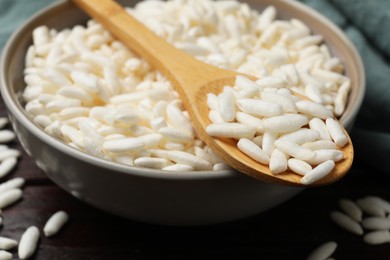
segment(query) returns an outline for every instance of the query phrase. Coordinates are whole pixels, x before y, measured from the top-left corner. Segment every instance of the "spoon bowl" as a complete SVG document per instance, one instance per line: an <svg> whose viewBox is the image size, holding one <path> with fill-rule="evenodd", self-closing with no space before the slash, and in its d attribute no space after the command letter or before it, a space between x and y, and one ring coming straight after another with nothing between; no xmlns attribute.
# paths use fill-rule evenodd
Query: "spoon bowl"
<svg viewBox="0 0 390 260"><path fill-rule="evenodd" d="M268 167L257 162L244 154L237 148L235 139L213 138L207 134L206 129L210 122L208 118L207 93L221 93L225 85L233 86L238 73L208 65L177 49L155 34L131 16L119 5L111 0L73 0L78 6L103 25L115 36L147 60L170 79L175 89L179 94L185 107L189 114L195 129L200 138L228 164L239 171L257 179L268 182L290 185L303 186L300 182L300 176L290 171L287 171L277 175L273 174ZM335 182L346 174L352 165L353 157L353 148L352 143L347 133L344 129L349 141L347 145L342 148L344 159L340 161L329 175L308 186L326 185Z"/></svg>
<svg viewBox="0 0 390 260"><path fill-rule="evenodd" d="M207 105L207 94L212 93L217 94L221 93L224 86L234 86L235 78L236 74L233 76L217 79L201 86L194 94L194 101L197 105L194 110L192 105L188 109L198 134L202 140L228 164L237 170L259 180L281 184L294 185L301 186L300 181L302 177L289 170L277 175L273 174L268 166L260 163L247 156L237 148L237 140L230 138L215 138L210 136L205 130L211 122L208 118L209 109ZM352 165L354 153L352 142L345 129L343 130L348 138L348 144L340 149L344 154L344 159L336 163L336 166L330 174L323 178L309 185L310 186L319 186L331 184L344 176L348 171ZM307 98L294 92L293 94L307 100ZM232 73L228 70L227 74Z"/></svg>

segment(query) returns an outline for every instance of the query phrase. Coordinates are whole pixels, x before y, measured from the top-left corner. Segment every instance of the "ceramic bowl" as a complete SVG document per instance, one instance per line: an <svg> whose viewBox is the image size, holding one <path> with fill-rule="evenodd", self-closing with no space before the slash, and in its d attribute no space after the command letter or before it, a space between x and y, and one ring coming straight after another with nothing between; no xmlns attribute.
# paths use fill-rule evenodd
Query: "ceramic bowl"
<svg viewBox="0 0 390 260"><path fill-rule="evenodd" d="M28 47L32 42L31 35L33 29L42 24L58 29L69 28L78 24L84 24L90 18L69 1L60 1L42 10L26 21L10 38L3 51L1 62L1 90L12 124L23 147L41 169L59 186L81 200L100 209L125 218L149 223L169 225L200 225L221 223L251 216L270 209L288 200L300 192L302 188L278 185L259 181L234 171L171 172L126 166L97 158L79 151L48 135L39 127L33 123L24 110L20 96L25 86L23 79L24 59ZM361 104L364 92L364 73L362 63L356 50L343 33L320 14L294 1L281 1L264 0L260 1L247 1L254 9L261 10L272 3L278 10L279 18L286 19L295 17L310 25L311 29L316 33L323 35L333 54L341 59L345 66L347 75L351 78L353 85L345 113L340 120L349 130L352 125ZM123 5L133 6L135 1L120 1Z"/></svg>

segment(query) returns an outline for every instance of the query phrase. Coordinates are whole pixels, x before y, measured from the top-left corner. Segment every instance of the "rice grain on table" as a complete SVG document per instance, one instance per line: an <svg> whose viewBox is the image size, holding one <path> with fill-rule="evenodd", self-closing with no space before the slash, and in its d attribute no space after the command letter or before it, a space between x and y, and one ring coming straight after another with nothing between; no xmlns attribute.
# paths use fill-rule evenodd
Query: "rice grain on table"
<svg viewBox="0 0 390 260"><path fill-rule="evenodd" d="M0 143L6 143L10 142L14 140L16 136L14 132L10 130L6 129L4 130L0 130Z"/></svg>
<svg viewBox="0 0 390 260"><path fill-rule="evenodd" d="M375 245L377 244L390 243L390 234L389 230L378 230L380 231L376 231L370 232L364 235L364 238L363 238L366 243Z"/></svg>
<svg viewBox="0 0 390 260"><path fill-rule="evenodd" d="M21 192L23 191L17 188L14 188L0 193L0 209L2 209L8 206L13 204L22 198L23 193Z"/></svg>
<svg viewBox="0 0 390 260"><path fill-rule="evenodd" d="M4 128L7 124L8 124L9 120L7 117L0 117L0 129Z"/></svg>
<svg viewBox="0 0 390 260"><path fill-rule="evenodd" d="M354 234L359 235L363 235L363 230L359 223L350 217L338 211L334 211L330 213L330 215L331 219L337 224L344 229Z"/></svg>
<svg viewBox="0 0 390 260"><path fill-rule="evenodd" d="M0 161L2 161L8 158L13 157L17 158L18 157L22 154L21 153L19 150L13 149L9 148L11 149L8 149L0 150Z"/></svg>
<svg viewBox="0 0 390 260"><path fill-rule="evenodd" d="M30 227L26 229L24 233L22 235L19 244L18 251L18 255L20 259L27 259L33 255L38 245L39 235L40 237L39 229L35 226L30 226Z"/></svg>
<svg viewBox="0 0 390 260"><path fill-rule="evenodd" d="M13 248L17 246L18 244L19 243L15 240L10 238L4 237L0 237L0 249L3 250L8 250Z"/></svg>
<svg viewBox="0 0 390 260"><path fill-rule="evenodd" d="M366 196L364 199L371 202L371 203L376 205L378 207L382 208L386 213L390 214L390 202L384 199L377 196Z"/></svg>
<svg viewBox="0 0 390 260"><path fill-rule="evenodd" d="M310 253L306 260L323 260L327 259L333 254L337 247L337 243L332 241L331 242L327 242L321 245Z"/></svg>
<svg viewBox="0 0 390 260"><path fill-rule="evenodd" d="M47 220L47 221L43 229L45 236L48 237L57 234L65 223L67 222L69 218L68 214L64 211L59 211L55 213Z"/></svg>
<svg viewBox="0 0 390 260"><path fill-rule="evenodd" d="M5 158L0 164L0 178L2 178L10 173L15 166L16 166L17 162L17 158L15 157L7 157L9 158Z"/></svg>
<svg viewBox="0 0 390 260"><path fill-rule="evenodd" d="M25 179L20 177L16 177L0 184L0 194L6 191L11 189L20 188L24 185L25 181Z"/></svg>
<svg viewBox="0 0 390 260"><path fill-rule="evenodd" d="M379 217L385 217L386 213L385 208L384 208L374 200L366 197L367 198L358 199L356 202L357 205L366 213L370 215L378 216Z"/></svg>
<svg viewBox="0 0 390 260"><path fill-rule="evenodd" d="M4 250L0 250L0 260L9 260L13 259L13 257L11 253Z"/></svg>
<svg viewBox="0 0 390 260"><path fill-rule="evenodd" d="M340 199L338 205L339 203L339 206L343 211L345 213L352 218L357 221L360 222L362 219L363 212L362 211L357 205L356 203L351 200L347 199Z"/></svg>
<svg viewBox="0 0 390 260"><path fill-rule="evenodd" d="M386 230L390 229L390 219L383 217L368 217L362 220L362 226L367 229L374 230Z"/></svg>

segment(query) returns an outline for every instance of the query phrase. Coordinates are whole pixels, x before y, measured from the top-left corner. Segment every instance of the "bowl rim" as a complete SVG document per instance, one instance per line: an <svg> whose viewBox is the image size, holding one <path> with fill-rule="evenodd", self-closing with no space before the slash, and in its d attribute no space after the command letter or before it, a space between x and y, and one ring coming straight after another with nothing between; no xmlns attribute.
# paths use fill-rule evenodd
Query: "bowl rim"
<svg viewBox="0 0 390 260"><path fill-rule="evenodd" d="M126 165L93 156L70 146L48 134L45 132L31 120L25 112L21 110L14 100L7 82L6 66L9 62L14 44L22 32L28 28L30 24L37 20L45 14L57 9L65 8L68 4L75 5L67 0L62 0L51 4L36 12L21 24L12 34L7 41L3 49L0 62L0 79L1 81L0 88L4 102L7 108L12 114L30 133L34 135L43 142L62 152L71 157L79 159L88 164L92 164L114 172L132 175L145 178L179 180L192 180L215 179L234 178L247 176L234 170L202 171L191 171L181 172L144 168ZM341 123L345 125L352 123L363 101L365 90L365 76L363 64L360 56L356 48L341 30L327 18L315 10L297 1L279 0L279 1L296 9L300 12L304 12L312 18L318 20L333 31L348 48L356 61L355 65L357 70L361 73L361 79L360 83L357 87L357 96L350 113L347 117L343 115L340 119Z"/></svg>

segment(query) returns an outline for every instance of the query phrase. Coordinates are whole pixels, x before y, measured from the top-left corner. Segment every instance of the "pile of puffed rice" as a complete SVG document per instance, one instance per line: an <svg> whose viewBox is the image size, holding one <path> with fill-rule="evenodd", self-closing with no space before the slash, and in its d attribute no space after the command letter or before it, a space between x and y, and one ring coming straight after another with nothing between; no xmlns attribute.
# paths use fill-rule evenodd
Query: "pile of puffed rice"
<svg viewBox="0 0 390 260"><path fill-rule="evenodd" d="M197 137L190 120L170 82L159 72L151 68L148 63L111 36L100 24L90 19L86 26L77 25L72 28L59 31L43 26L36 28L33 33L33 44L28 50L26 58L25 81L27 85L23 94L26 110L33 120L49 134L75 148L97 157L128 165L173 171L216 170L230 168ZM305 95L314 101L323 105L338 117L344 112L351 81L343 75L343 67L339 59L332 56L321 35L312 35L308 26L296 19L286 21L276 20L276 9L270 5L260 13L250 8L247 4L236 1L216 1L206 0L194 1L173 0L169 1L144 1L127 10L152 30L178 48L209 64L250 74L260 78L270 77L284 84L290 89Z"/></svg>

